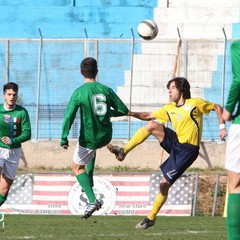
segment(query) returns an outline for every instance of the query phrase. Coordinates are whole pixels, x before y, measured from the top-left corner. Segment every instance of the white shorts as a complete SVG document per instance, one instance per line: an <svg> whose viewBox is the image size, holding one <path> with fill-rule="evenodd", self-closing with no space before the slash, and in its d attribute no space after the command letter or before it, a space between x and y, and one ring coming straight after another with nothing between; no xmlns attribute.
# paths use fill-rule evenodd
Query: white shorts
<svg viewBox="0 0 240 240"><path fill-rule="evenodd" d="M240 124L231 124L230 129L229 127L229 132L226 149L226 153L225 168L236 173L240 173Z"/></svg>
<svg viewBox="0 0 240 240"><path fill-rule="evenodd" d="M94 149L85 148L83 147L78 144L77 145L74 152L73 158L73 162L79 165L88 165L91 161L96 155L96 150Z"/></svg>
<svg viewBox="0 0 240 240"><path fill-rule="evenodd" d="M1 148L0 146L0 165L1 173L3 174L8 178L12 180L16 179L15 178L18 167L21 154L21 148L11 149Z"/></svg>

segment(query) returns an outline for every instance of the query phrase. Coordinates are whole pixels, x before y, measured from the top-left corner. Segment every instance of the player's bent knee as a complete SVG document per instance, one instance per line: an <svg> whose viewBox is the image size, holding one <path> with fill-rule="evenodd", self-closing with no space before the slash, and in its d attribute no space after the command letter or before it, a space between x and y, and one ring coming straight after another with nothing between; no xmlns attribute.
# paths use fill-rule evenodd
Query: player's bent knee
<svg viewBox="0 0 240 240"><path fill-rule="evenodd" d="M160 191L163 195L167 195L170 187L171 187L171 183L169 183L166 179L162 179L162 181L160 183Z"/></svg>
<svg viewBox="0 0 240 240"><path fill-rule="evenodd" d="M163 126L159 123L153 120L152 120L148 122L145 127L146 127L146 128L150 133L154 133L155 131L159 132L163 132Z"/></svg>

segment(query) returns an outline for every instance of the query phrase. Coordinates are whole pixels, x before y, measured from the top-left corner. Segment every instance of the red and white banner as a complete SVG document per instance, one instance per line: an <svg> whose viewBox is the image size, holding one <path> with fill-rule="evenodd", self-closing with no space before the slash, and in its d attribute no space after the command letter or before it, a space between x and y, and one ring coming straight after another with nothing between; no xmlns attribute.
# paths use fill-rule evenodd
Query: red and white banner
<svg viewBox="0 0 240 240"><path fill-rule="evenodd" d="M7 201L1 206L0 211L13 214L40 214L63 215L83 215L87 202L87 198L80 185L76 182L76 178L71 174L49 173L51 174L30 173L17 176L11 188ZM155 197L159 189L159 183L162 176L158 173L114 173L112 174L96 174L94 177L94 192L97 198L102 200L104 204L100 210L95 212L94 215L147 215L151 209ZM184 216L190 216L192 211L192 207L194 186L193 185L195 176L191 174L189 175L184 175L177 180L170 189L168 199L160 211L159 215Z"/></svg>

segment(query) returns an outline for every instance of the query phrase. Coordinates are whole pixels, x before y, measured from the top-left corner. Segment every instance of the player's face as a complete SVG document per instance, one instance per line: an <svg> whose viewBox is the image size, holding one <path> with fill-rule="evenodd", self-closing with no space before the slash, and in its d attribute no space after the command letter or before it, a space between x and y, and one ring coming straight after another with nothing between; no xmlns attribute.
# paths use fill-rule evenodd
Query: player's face
<svg viewBox="0 0 240 240"><path fill-rule="evenodd" d="M170 84L168 91L169 91L169 101L172 102L179 103L180 99L181 99L182 95L178 89L177 88L174 81Z"/></svg>
<svg viewBox="0 0 240 240"><path fill-rule="evenodd" d="M3 96L4 102L5 107L9 109L10 109L14 108L18 97L17 92L16 92L11 89L7 89L4 94Z"/></svg>

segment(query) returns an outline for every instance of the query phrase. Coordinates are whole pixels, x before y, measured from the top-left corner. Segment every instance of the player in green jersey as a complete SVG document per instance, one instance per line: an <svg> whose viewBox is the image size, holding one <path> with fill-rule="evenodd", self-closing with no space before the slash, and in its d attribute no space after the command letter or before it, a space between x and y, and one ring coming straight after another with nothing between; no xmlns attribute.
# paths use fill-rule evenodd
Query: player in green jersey
<svg viewBox="0 0 240 240"><path fill-rule="evenodd" d="M227 219L226 223L228 235L228 240L240 240L240 153L239 155L240 149L240 40L235 40L231 45L230 50L232 69L232 82L228 96L227 102L223 114L223 118L227 121L232 121L229 130L229 134L227 142L226 153L225 168L227 169L228 177L228 190L227 215Z"/></svg>
<svg viewBox="0 0 240 240"><path fill-rule="evenodd" d="M13 182L15 178L19 162L21 155L21 143L28 141L31 137L31 126L29 116L27 110L21 106L16 104L18 96L18 86L16 83L10 82L3 85L3 95L4 103L0 105L0 175L0 206L6 201L8 193Z"/></svg>
<svg viewBox="0 0 240 240"><path fill-rule="evenodd" d="M120 161L124 160L127 153L147 139L151 134L155 136L164 150L169 153L168 159L160 166L163 176L159 185L159 192L156 197L151 211L148 216L135 226L139 229L145 229L154 225L155 224L156 216L167 199L169 189L174 183L197 158L199 154L199 147L202 134L203 114L207 115L211 111L215 111L220 125L220 138L224 139L226 135L226 131L223 118L222 120L222 108L221 106L199 98L191 98L190 85L186 78L177 77L168 82L167 87L169 94L170 103L157 110L152 113L144 112L131 112L130 115L145 121L149 121L145 126L139 129L126 145L122 148L109 144L108 149L115 154L117 159ZM174 130L175 131L158 123L165 123L170 121Z"/></svg>
<svg viewBox="0 0 240 240"><path fill-rule="evenodd" d="M112 89L96 81L96 77L98 72L97 62L94 58L88 57L81 62L80 71L84 78L84 84L75 90L72 95L66 111L62 127L61 146L66 149L68 148L68 135L77 112L80 108L80 129L79 140L74 153L72 168L77 180L88 197L88 205L82 218L85 219L91 216L95 211L100 209L103 203L98 198L97 200L92 188L93 184L93 172L96 153L96 149L100 148L108 144L112 138L112 124L109 118L114 117L128 115L129 111L125 104L121 100L114 92ZM87 171L85 170L85 166L87 166Z"/></svg>

